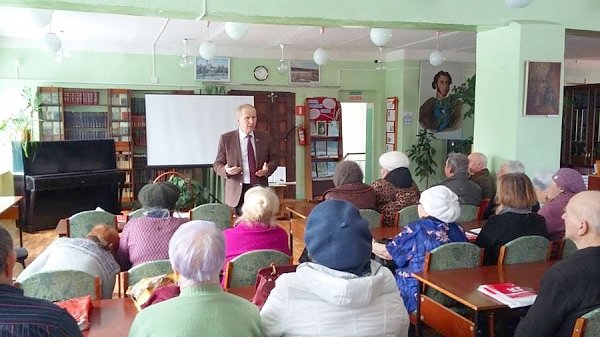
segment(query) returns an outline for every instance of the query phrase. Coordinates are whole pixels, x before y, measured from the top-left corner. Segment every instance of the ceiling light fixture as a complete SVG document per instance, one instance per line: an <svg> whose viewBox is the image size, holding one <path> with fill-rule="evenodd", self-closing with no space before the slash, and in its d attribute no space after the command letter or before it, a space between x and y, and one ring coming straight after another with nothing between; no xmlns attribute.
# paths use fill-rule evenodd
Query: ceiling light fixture
<svg viewBox="0 0 600 337"><path fill-rule="evenodd" d="M324 27L321 27L320 30L321 39L320 44L320 48L316 49L313 55L313 59L316 64L320 66L323 65L327 64L329 60L329 56L327 51L323 47L322 49L323 41Z"/></svg>
<svg viewBox="0 0 600 337"><path fill-rule="evenodd" d="M429 61L432 66L436 67L442 65L445 61L446 60L444 55L439 49L439 41L440 31L436 32L436 50L432 51L430 55L429 56Z"/></svg>
<svg viewBox="0 0 600 337"><path fill-rule="evenodd" d="M62 64L62 63L65 58L69 58L71 55L69 51L65 49L64 44L61 43L61 47L56 53L55 58L55 62L58 64ZM62 29L60 32L60 40L63 41L64 39L64 32Z"/></svg>
<svg viewBox="0 0 600 337"><path fill-rule="evenodd" d="M376 70L381 71L386 69L386 65L385 61L383 57L383 47L380 46L379 49L379 58L380 59L376 60Z"/></svg>
<svg viewBox="0 0 600 337"><path fill-rule="evenodd" d="M187 54L187 50L188 40L190 40L186 38L184 39L183 40L184 48L184 52L180 59L179 66L182 70L186 71L192 69L194 65L194 57Z"/></svg>
<svg viewBox="0 0 600 337"><path fill-rule="evenodd" d="M529 5L534 0L505 0L505 4L510 7L517 8L523 8Z"/></svg>
<svg viewBox="0 0 600 337"><path fill-rule="evenodd" d="M50 25L50 31L43 36L43 42L47 50L54 53L54 52L58 52L61 48L62 46L62 42L60 38L54 33L52 33L52 24L53 10L51 14Z"/></svg>
<svg viewBox="0 0 600 337"><path fill-rule="evenodd" d="M282 75L286 74L288 72L289 68L288 63L284 58L284 50L285 44L280 44L281 52L281 58L279 61L277 68L278 73Z"/></svg>
<svg viewBox="0 0 600 337"><path fill-rule="evenodd" d="M232 39L235 40L239 40L243 38L247 34L249 29L248 25L244 23L230 22L226 22L225 25L225 31L228 36Z"/></svg>
<svg viewBox="0 0 600 337"><path fill-rule="evenodd" d="M370 38L373 43L378 46L381 47L385 46L390 40L392 36L392 31L391 29L383 28L372 28L370 32Z"/></svg>
<svg viewBox="0 0 600 337"><path fill-rule="evenodd" d="M209 31L210 21L207 21L206 28L207 26L207 40L202 43L199 48L199 53L202 58L206 60L211 60L216 56L217 48L216 44L215 43L210 41L210 36Z"/></svg>

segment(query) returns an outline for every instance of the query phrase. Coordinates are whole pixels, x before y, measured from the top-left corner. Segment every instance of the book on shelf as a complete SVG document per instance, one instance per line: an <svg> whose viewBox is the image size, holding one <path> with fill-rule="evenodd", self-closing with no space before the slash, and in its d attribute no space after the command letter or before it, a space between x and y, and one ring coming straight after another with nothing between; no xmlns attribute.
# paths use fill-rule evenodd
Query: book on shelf
<svg viewBox="0 0 600 337"><path fill-rule="evenodd" d="M316 121L310 121L310 135L312 136L316 136L318 134L317 131Z"/></svg>
<svg viewBox="0 0 600 337"><path fill-rule="evenodd" d="M338 137L339 135L339 121L332 121L328 123L328 136L333 136Z"/></svg>
<svg viewBox="0 0 600 337"><path fill-rule="evenodd" d="M327 162L317 162L316 165L317 166L316 171L317 177L320 178L329 177L328 172L327 166Z"/></svg>
<svg viewBox="0 0 600 337"><path fill-rule="evenodd" d="M318 157L326 157L327 155L327 141L315 141L315 156Z"/></svg>
<svg viewBox="0 0 600 337"><path fill-rule="evenodd" d="M336 158L339 156L338 149L338 141L327 141L327 157L332 158Z"/></svg>
<svg viewBox="0 0 600 337"><path fill-rule="evenodd" d="M338 162L327 162L327 175L333 177L337 163Z"/></svg>
<svg viewBox="0 0 600 337"><path fill-rule="evenodd" d="M538 295L532 289L520 287L512 283L506 282L502 283L485 284L478 287L479 291L512 308L528 306L532 305Z"/></svg>

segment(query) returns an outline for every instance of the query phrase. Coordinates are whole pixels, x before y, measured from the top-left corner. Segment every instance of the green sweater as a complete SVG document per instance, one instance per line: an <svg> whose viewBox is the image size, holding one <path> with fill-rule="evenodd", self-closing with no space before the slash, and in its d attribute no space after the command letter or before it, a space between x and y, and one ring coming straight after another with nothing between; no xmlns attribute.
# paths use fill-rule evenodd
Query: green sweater
<svg viewBox="0 0 600 337"><path fill-rule="evenodd" d="M263 336L258 308L250 302L240 297L224 292L219 285L206 285L195 287L189 287L182 290L180 296L148 307L138 313L129 332L130 337L152 336L161 337L170 336L193 337L208 336L212 337Z"/></svg>

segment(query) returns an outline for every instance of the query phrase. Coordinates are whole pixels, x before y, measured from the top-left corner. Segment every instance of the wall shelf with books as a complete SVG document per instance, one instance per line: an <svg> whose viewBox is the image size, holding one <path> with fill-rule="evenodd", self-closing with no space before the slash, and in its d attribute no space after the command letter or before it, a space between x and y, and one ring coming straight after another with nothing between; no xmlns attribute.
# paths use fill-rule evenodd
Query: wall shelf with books
<svg viewBox="0 0 600 337"><path fill-rule="evenodd" d="M307 147L305 154L305 196L308 200L320 199L323 193L328 189L333 187L332 177L338 162L343 159L341 128L341 106L337 99L328 97L314 97L306 99L306 105L304 123L305 130L308 130L307 141Z"/></svg>

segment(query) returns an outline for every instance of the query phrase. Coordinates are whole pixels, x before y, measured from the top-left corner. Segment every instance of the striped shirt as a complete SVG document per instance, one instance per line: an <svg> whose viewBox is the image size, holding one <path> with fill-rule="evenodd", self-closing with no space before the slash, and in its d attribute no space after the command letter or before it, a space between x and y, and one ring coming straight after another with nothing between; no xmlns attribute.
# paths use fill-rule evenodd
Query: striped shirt
<svg viewBox="0 0 600 337"><path fill-rule="evenodd" d="M83 336L77 325L73 317L68 314L65 310L47 301L33 298L25 297L22 290L16 288L5 284L0 284L0 336L29 337L40 337Z"/></svg>

